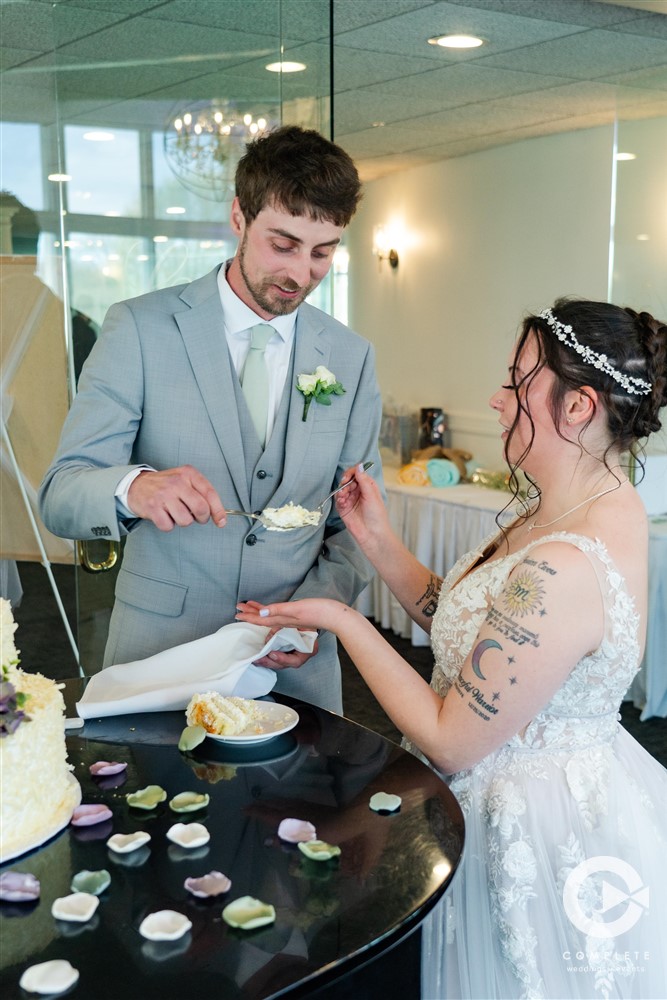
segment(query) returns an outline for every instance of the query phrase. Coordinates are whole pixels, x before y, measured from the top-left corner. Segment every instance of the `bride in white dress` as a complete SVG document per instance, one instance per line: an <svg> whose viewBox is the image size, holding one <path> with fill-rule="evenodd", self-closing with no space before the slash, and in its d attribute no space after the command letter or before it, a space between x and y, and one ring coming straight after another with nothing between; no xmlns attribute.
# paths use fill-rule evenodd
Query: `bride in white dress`
<svg viewBox="0 0 667 1000"><path fill-rule="evenodd" d="M413 619L430 632L436 663L430 688L359 613L335 601L317 598L263 607L253 602L240 606L239 619L267 625L327 628L338 636L383 708L405 735L407 747L422 754L446 780L465 811L466 833L464 860L449 892L423 925L422 1000L471 1000L630 998L641 1000L667 997L667 773L619 724L618 707L641 661L646 630L648 530L644 508L624 470L621 456L660 426L658 410L667 404L667 327L649 316L603 303L560 299L552 308L525 320L510 361L507 381L489 403L497 411L509 469L523 469L538 493L510 524L460 560L443 582L417 561L393 533L376 483L358 468L345 474L353 483L338 496L337 508L363 551Z"/></svg>

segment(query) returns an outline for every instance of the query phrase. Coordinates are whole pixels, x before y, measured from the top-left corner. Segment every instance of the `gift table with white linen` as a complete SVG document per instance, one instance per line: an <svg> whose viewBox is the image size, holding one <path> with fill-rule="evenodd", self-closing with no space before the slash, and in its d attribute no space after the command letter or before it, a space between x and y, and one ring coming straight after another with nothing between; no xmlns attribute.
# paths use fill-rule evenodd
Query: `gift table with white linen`
<svg viewBox="0 0 667 1000"><path fill-rule="evenodd" d="M167 997L238 1000L317 995L318 1000L368 996L390 971L403 996L419 995L419 958L416 929L450 884L462 855L464 831L462 812L450 790L425 764L387 739L341 717L287 697L275 696L258 704L284 706L298 714L296 727L260 743L205 741L186 753L176 746L186 721L182 710L89 718L67 738L68 752L85 803L104 803L113 816L100 825L67 828L40 848L3 866L35 875L42 883L39 903L0 903L0 989L4 1000L26 997L18 982L26 967L53 959L66 959L80 974L71 996L94 1000L163 1000ZM91 921L78 924L57 920L50 914L53 899L68 895L73 874L106 869L112 878ZM287 817L312 822L318 838L341 848L340 858L327 861L312 860L277 835L280 822ZM275 922L252 930L232 929L221 917L226 904L247 895L275 907ZM162 909L182 913L193 925L177 940L149 941L138 931L145 916ZM196 898L185 889L184 880L218 870L231 879L229 892L212 898ZM176 822L203 824L210 834L209 843L190 849L171 842L166 833ZM125 794L156 784L167 792L167 799L146 812L128 805ZM111 834L147 831L151 840L131 854L116 854L106 845ZM196 812L177 814L168 805L174 796L183 791L208 794L210 802ZM370 796L379 791L401 795L400 810L384 815L369 808ZM127 762L127 771L104 778L92 777L89 765L99 761ZM64 685L69 716L74 714L86 681L75 679Z"/></svg>
<svg viewBox="0 0 667 1000"><path fill-rule="evenodd" d="M457 560L496 528L495 518L511 498L509 493L472 484L439 488L404 485L398 482L397 469L385 466L384 472L389 516L394 529L413 555L443 578ZM649 526L649 611L646 650L639 672L626 697L642 710L642 720L655 716L667 717L667 520L653 517ZM413 622L382 581L376 576L359 598L355 606L363 614L417 646L428 646L430 641L427 633Z"/></svg>

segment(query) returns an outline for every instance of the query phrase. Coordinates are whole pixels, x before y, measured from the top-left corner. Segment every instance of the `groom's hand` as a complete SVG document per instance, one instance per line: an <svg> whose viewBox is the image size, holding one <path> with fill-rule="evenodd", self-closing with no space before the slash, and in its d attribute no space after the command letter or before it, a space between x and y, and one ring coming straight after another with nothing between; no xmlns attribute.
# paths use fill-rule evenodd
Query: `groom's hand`
<svg viewBox="0 0 667 1000"><path fill-rule="evenodd" d="M257 666L269 667L274 670L289 669L287 668L297 669L301 667L313 656L319 651L317 641L311 653L282 650L283 651L276 650L271 652L266 656L254 662Z"/></svg>
<svg viewBox="0 0 667 1000"><path fill-rule="evenodd" d="M201 473L191 466L187 465L162 471L143 471L133 480L128 493L128 506L134 515L152 521L159 530L170 531L176 526L185 527L195 522L203 524L211 520L220 528L226 524L225 509L214 487Z"/></svg>

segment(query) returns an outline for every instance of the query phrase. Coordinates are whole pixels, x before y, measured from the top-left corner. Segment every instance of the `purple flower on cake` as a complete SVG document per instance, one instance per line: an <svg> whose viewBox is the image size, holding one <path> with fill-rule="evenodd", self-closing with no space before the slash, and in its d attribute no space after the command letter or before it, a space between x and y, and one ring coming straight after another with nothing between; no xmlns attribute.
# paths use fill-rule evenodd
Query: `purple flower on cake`
<svg viewBox="0 0 667 1000"><path fill-rule="evenodd" d="M0 739L14 733L22 721L30 721L30 718L23 709L27 699L23 693L17 691L12 683L6 680L6 673L3 665L3 679L0 683Z"/></svg>
<svg viewBox="0 0 667 1000"><path fill-rule="evenodd" d="M0 661L2 672L2 678L0 682L0 739L14 733L20 724L30 718L24 710L27 699L26 695L16 689L13 683L15 669L19 662L18 651L15 647L13 637L17 627L12 614L10 603L3 598L0 602Z"/></svg>

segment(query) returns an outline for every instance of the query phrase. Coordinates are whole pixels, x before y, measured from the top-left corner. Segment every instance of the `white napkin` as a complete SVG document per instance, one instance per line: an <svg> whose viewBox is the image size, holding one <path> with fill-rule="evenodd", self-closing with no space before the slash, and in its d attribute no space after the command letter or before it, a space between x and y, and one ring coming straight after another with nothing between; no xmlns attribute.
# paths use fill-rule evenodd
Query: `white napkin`
<svg viewBox="0 0 667 1000"><path fill-rule="evenodd" d="M114 665L102 670L91 678L77 707L80 717L87 718L134 713L185 709L192 695L199 692L216 691L223 695L255 698L267 694L275 685L277 678L275 671L251 664L273 650L292 649L302 652L312 652L317 636L315 631L301 632L293 628L283 628L267 641L270 628L243 622L234 622L203 638L177 646L139 661Z"/></svg>

